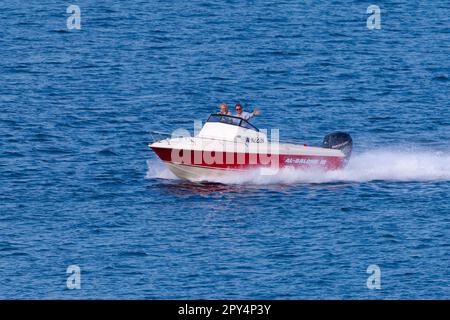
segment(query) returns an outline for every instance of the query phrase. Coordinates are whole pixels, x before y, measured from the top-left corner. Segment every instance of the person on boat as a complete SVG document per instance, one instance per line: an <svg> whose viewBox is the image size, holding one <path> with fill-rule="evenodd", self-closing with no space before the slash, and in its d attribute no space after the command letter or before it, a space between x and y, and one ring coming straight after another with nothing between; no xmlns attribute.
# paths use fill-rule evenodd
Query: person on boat
<svg viewBox="0 0 450 320"><path fill-rule="evenodd" d="M221 103L220 106L220 110L219 114L226 115L232 115L231 112L228 111L228 107L226 103Z"/></svg>
<svg viewBox="0 0 450 320"><path fill-rule="evenodd" d="M243 111L243 108L241 104L240 103L236 103L235 108L236 112L236 116L241 118L245 120L249 120L255 116L259 115L260 113L260 111L256 109L252 112L251 113Z"/></svg>

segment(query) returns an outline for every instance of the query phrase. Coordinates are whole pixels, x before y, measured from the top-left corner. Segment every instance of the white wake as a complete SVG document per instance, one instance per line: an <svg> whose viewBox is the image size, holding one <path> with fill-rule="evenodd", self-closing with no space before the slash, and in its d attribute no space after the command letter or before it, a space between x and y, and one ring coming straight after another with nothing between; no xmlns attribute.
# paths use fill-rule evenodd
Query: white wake
<svg viewBox="0 0 450 320"><path fill-rule="evenodd" d="M384 150L373 150L353 155L347 167L341 170L327 172L315 170L282 169L275 172L260 170L254 170L245 174L233 175L212 179L208 177L203 180L227 184L285 184L310 183L355 182L384 181L397 182L417 182L440 181L450 181L450 152L436 151L406 151ZM149 168L147 174L147 178L175 179L176 178L162 163L149 162Z"/></svg>
<svg viewBox="0 0 450 320"><path fill-rule="evenodd" d="M177 179L177 178L164 164L162 161L156 160L147 160L147 172L145 178L148 179L172 179L170 180Z"/></svg>

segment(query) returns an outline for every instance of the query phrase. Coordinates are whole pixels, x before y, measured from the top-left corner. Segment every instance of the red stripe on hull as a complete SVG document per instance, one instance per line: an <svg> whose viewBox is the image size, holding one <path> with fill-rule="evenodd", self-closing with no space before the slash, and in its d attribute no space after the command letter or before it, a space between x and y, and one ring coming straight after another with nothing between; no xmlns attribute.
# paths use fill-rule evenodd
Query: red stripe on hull
<svg viewBox="0 0 450 320"><path fill-rule="evenodd" d="M191 165L216 169L251 169L263 167L270 167L283 168L287 167L302 168L321 168L327 170L335 170L343 167L344 159L340 157L305 155L297 155L271 154L271 155L251 153L217 152L211 152L175 149L151 147L161 160L177 164Z"/></svg>

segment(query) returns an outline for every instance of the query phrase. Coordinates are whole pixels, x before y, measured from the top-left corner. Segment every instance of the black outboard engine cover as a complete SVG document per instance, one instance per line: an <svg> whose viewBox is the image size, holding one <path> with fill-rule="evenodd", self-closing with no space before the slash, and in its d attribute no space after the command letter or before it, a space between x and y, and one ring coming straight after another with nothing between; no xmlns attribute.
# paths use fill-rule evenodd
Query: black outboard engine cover
<svg viewBox="0 0 450 320"><path fill-rule="evenodd" d="M350 158L353 146L353 142L351 137L348 133L340 132L334 132L325 136L323 141L322 148L338 149L342 151L344 153L346 161L348 162L349 158Z"/></svg>

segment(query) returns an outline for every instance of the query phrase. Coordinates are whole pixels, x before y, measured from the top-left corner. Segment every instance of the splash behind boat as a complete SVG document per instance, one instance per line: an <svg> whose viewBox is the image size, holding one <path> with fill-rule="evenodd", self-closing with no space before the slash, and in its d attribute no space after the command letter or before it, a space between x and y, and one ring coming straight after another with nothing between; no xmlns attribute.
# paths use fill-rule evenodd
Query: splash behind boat
<svg viewBox="0 0 450 320"><path fill-rule="evenodd" d="M158 156L176 176L182 179L193 181L200 181L235 173L239 174L254 169L264 170L265 174L271 174L281 168L288 168L334 170L344 167L349 159L352 149L352 139L348 133L336 132L326 135L321 147L316 147L287 143L281 143L273 139L269 141L265 132L261 131L247 121L238 117L219 114L211 114L199 133L193 137L173 137L157 141L149 145Z"/></svg>

